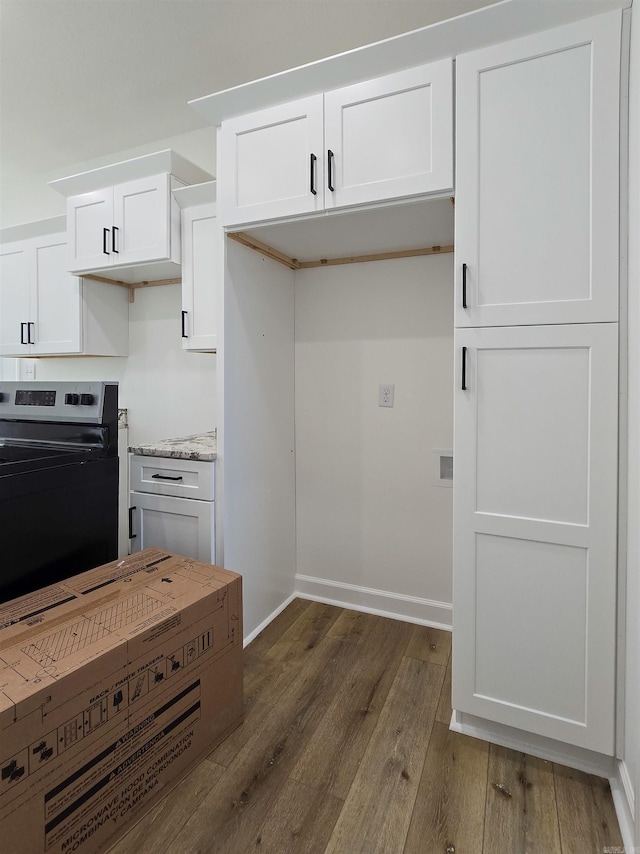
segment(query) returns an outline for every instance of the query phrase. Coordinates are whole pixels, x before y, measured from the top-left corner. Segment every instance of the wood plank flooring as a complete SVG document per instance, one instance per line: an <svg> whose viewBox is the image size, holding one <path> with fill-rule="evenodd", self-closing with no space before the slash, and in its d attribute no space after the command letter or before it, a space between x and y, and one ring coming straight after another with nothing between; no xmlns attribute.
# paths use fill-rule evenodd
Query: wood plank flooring
<svg viewBox="0 0 640 854"><path fill-rule="evenodd" d="M446 632L297 599L245 650L245 723L205 759L169 797L161 802L116 845L112 854L290 854L584 854L601 854L606 846L621 846L622 842L607 781L450 731L451 637Z"/></svg>

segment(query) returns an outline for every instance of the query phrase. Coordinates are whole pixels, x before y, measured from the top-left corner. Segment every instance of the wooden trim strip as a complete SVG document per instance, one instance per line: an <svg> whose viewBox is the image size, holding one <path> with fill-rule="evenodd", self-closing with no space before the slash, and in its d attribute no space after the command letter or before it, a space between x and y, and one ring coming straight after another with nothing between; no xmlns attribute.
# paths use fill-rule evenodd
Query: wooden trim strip
<svg viewBox="0 0 640 854"><path fill-rule="evenodd" d="M306 261L300 261L285 254L256 239L252 236L242 232L228 233L227 237L260 253L280 263L293 270L375 261L451 253L455 250L453 245L440 245L404 250L393 251L356 256Z"/></svg>
<svg viewBox="0 0 640 854"><path fill-rule="evenodd" d="M160 286L176 284L180 284L182 280L179 276L176 278L171 278L159 280L145 281L126 284L130 288L143 288Z"/></svg>
<svg viewBox="0 0 640 854"><path fill-rule="evenodd" d="M92 274L81 274L79 277L131 289L137 288L161 286L181 283L181 277L151 281L131 282L126 282Z"/></svg>
<svg viewBox="0 0 640 854"><path fill-rule="evenodd" d="M299 263L299 268L303 269L328 266L403 258L439 254L453 253L454 249L454 245L436 245L436 246L371 254L367 255L343 257L344 258L322 259L311 261L304 261Z"/></svg>
<svg viewBox="0 0 640 854"><path fill-rule="evenodd" d="M134 304L135 298L135 288L142 288L169 285L174 284L180 284L182 280L180 277L151 281L134 282L130 283L108 278L103 276L92 274L84 274L79 277L126 288L129 290L129 302Z"/></svg>
<svg viewBox="0 0 640 854"><path fill-rule="evenodd" d="M228 237L233 240L273 259L293 270L299 269L301 265L298 261L243 232L236 233L228 233Z"/></svg>
<svg viewBox="0 0 640 854"><path fill-rule="evenodd" d="M128 288L132 286L125 282L111 279L103 276L92 274L83 274L78 277L109 284Z"/></svg>

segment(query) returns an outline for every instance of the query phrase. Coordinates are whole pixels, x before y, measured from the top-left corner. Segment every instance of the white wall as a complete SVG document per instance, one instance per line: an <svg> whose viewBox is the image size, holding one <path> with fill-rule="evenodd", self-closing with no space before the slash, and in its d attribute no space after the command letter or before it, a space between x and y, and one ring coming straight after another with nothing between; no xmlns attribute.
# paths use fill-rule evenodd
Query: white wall
<svg viewBox="0 0 640 854"><path fill-rule="evenodd" d="M18 378L18 373L19 365L18 360L6 358L0 358L0 379L7 380L14 380Z"/></svg>
<svg viewBox="0 0 640 854"><path fill-rule="evenodd" d="M634 787L636 835L635 844L640 847L640 528L638 522L640 518L640 238L640 7L634 5L632 13L631 45L629 167L629 287L628 300L629 322L629 376L628 380L629 400L628 519L626 634L626 668L624 761L629 775L629 782Z"/></svg>
<svg viewBox="0 0 640 854"><path fill-rule="evenodd" d="M447 255L311 269L296 272L296 440L297 590L450 625L452 593L452 489L433 486L433 450L453 448L453 255ZM395 405L391 409L378 407L378 384L395 383ZM392 591L401 598L379 595L370 591Z"/></svg>
<svg viewBox="0 0 640 854"><path fill-rule="evenodd" d="M215 176L215 128L210 127L182 135L159 140L134 148L116 152L103 157L77 163L70 163L62 169L20 176L20 181L4 180L0 196L0 228L66 214L66 200L62 195L48 186L49 181L79 173L146 154L170 148L209 173Z"/></svg>

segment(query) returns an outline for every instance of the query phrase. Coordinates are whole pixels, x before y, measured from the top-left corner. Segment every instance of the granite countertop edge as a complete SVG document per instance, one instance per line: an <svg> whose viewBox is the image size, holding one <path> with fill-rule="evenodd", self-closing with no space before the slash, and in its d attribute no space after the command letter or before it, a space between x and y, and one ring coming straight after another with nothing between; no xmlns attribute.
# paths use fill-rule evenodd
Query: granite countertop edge
<svg viewBox="0 0 640 854"><path fill-rule="evenodd" d="M217 456L217 430L211 432L185 437L161 440L129 447L129 452L138 455L177 459L183 459L201 461L214 461Z"/></svg>

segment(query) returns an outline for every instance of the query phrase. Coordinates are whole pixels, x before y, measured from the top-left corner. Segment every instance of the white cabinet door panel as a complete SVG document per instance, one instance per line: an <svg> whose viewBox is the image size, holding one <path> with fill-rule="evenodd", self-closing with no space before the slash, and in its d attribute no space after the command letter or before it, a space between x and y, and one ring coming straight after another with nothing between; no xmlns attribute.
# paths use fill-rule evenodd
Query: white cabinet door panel
<svg viewBox="0 0 640 854"><path fill-rule="evenodd" d="M217 302L218 290L217 281L219 268L217 262L220 246L219 228L215 203L187 208L182 212L182 289L183 333L182 344L184 349L200 351L215 351L217 346Z"/></svg>
<svg viewBox="0 0 640 854"><path fill-rule="evenodd" d="M443 60L439 62L325 93L325 147L333 153L333 191L325 184L325 204L327 208L359 204L437 191L450 192L453 186L453 119L452 60Z"/></svg>
<svg viewBox="0 0 640 854"><path fill-rule="evenodd" d="M31 351L33 355L75 353L82 352L81 330L82 292L81 280L67 272L67 255L66 234L60 234L49 243L41 243L35 250L36 266L36 283L31 302L31 318L35 325L35 338Z"/></svg>
<svg viewBox="0 0 640 854"><path fill-rule="evenodd" d="M113 192L111 187L68 198L67 209L68 270L75 271L103 268L111 264L111 227L113 223Z"/></svg>
<svg viewBox="0 0 640 854"><path fill-rule="evenodd" d="M586 724L587 650L587 617L589 556L587 548L478 533L476 540L476 655L475 694L491 703L500 703L565 721L577 721L579 726Z"/></svg>
<svg viewBox="0 0 640 854"><path fill-rule="evenodd" d="M456 210L456 326L605 322L618 319L618 204L620 12L613 13L458 57L456 61ZM463 263L466 267L466 310L463 306Z"/></svg>
<svg viewBox="0 0 640 854"><path fill-rule="evenodd" d="M134 537L131 541L131 553L151 546L182 555L186 557L210 563L214 560L214 502L196 501L181 498L130 492L130 505L133 509L132 517Z"/></svg>
<svg viewBox="0 0 640 854"><path fill-rule="evenodd" d="M323 95L317 95L228 120L222 123L220 135L221 161L225 166L224 174L219 178L221 222L224 226L309 213L323 209L324 166L323 127Z"/></svg>
<svg viewBox="0 0 640 854"><path fill-rule="evenodd" d="M170 194L169 175L164 173L158 175L117 185L113 188L114 226L116 230L112 246L112 264L117 265L125 265L164 259L170 256L170 237L169 206Z"/></svg>
<svg viewBox="0 0 640 854"><path fill-rule="evenodd" d="M475 369L481 386L478 390L476 463L477 467L476 511L481 513L577 524L588 523L588 498L589 406L591 355L588 347L577 348L563 347L491 349L485 344L474 351ZM513 429L514 417L518 419L518 430ZM517 481L511 475L516 468L518 473Z"/></svg>
<svg viewBox="0 0 640 854"><path fill-rule="evenodd" d="M25 325L29 320L29 306L30 262L24 241L0 245L0 356L11 355L28 355L29 345L25 343L27 339Z"/></svg>
<svg viewBox="0 0 640 854"><path fill-rule="evenodd" d="M456 337L457 368L461 377L465 355L465 391L460 381L455 397L454 582L454 631L453 706L460 711L610 755L613 750L615 655L617 443L617 323L581 325L457 330Z"/></svg>

